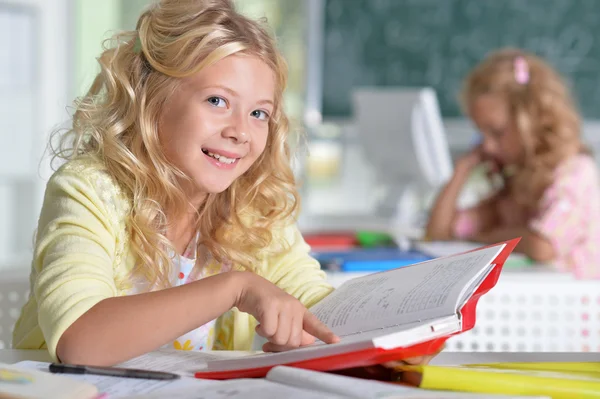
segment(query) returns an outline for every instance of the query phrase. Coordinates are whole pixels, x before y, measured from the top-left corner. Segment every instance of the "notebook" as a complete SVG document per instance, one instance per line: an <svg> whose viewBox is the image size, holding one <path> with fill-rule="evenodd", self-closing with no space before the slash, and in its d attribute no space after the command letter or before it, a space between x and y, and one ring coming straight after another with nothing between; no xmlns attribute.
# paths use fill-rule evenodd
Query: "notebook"
<svg viewBox="0 0 600 399"><path fill-rule="evenodd" d="M98 395L98 391L97 387L91 384L66 377L29 369L24 369L15 365L0 364L0 399L95 399Z"/></svg>
<svg viewBox="0 0 600 399"><path fill-rule="evenodd" d="M496 284L503 265L509 255L514 250L519 238L472 251L349 280L323 300L311 308L311 312L332 329L341 339L339 343L329 345L319 342L309 346L281 353L263 353L242 358L209 361L195 375L199 378L224 379L246 377L264 377L270 369L278 365L285 365L324 371L372 365L403 358L432 354L438 351L449 337L471 329L475 323L475 310L478 299Z"/></svg>

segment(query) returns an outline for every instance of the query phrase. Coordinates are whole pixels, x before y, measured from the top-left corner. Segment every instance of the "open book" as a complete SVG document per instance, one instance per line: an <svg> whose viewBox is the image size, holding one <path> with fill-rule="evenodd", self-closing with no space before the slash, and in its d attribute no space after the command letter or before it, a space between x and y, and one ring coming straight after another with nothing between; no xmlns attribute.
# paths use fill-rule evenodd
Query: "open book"
<svg viewBox="0 0 600 399"><path fill-rule="evenodd" d="M285 365L322 371L372 365L399 359L436 353L449 337L472 328L475 323L475 307L479 297L495 285L503 264L520 239L516 239L463 253L350 280L311 309L314 314L334 331L342 340L338 343L329 345L319 342L309 346L281 353L263 353L238 359L232 359L209 361L204 368L195 373L198 378L222 379L246 377L263 377L274 366Z"/></svg>

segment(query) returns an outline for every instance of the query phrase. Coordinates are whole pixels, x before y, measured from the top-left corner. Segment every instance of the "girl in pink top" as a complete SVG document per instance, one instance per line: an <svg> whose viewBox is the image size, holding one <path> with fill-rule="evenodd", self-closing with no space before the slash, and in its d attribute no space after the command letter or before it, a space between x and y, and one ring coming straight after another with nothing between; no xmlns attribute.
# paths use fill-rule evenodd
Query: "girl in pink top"
<svg viewBox="0 0 600 399"><path fill-rule="evenodd" d="M520 236L522 239L517 249L535 261L554 265L557 269L570 272L579 278L600 278L600 190L597 167L593 159L582 143L580 135L580 119L565 83L554 69L538 57L520 50L506 49L492 54L473 70L466 80L462 95L462 104L465 112L472 120L482 135L481 144L458 160L453 176L436 200L427 228L427 237L434 240L455 239L492 243ZM487 162L491 173L498 173L503 177L504 184L501 190L473 208L460 211L456 206L459 193L474 167L483 162Z"/></svg>

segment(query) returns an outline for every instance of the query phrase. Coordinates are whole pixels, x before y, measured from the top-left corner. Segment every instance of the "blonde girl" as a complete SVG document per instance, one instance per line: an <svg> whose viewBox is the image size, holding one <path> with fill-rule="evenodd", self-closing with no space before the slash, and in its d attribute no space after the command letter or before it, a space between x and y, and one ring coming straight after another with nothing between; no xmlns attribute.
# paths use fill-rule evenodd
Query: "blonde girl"
<svg viewBox="0 0 600 399"><path fill-rule="evenodd" d="M162 346L188 350L223 349L250 350L255 330L269 341L265 350L282 350L312 343L316 338L331 343L338 339L306 309L332 291L294 224L298 201L287 142L288 122L281 103L286 80L286 65L265 27L237 13L229 0L162 0L141 15L135 31L119 34L98 59L101 69L87 94L77 102L71 131L63 137L57 155L68 160L49 180L39 222L31 275L31 295L14 330L15 348L47 348L53 359L71 363L106 365L118 363Z"/></svg>

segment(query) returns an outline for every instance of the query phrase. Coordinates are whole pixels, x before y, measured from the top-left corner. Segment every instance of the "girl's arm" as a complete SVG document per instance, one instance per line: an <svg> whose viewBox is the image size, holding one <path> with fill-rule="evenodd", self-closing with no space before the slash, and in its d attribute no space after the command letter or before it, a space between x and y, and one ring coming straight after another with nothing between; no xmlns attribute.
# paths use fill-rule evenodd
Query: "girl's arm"
<svg viewBox="0 0 600 399"><path fill-rule="evenodd" d="M236 293L241 291L243 279L242 272L231 272L209 277L192 283L168 289L135 295L106 298L95 305L70 325L60 338L56 349L57 357L63 362L73 364L102 365L113 365L156 349L170 341L216 318L233 307L237 300Z"/></svg>
<svg viewBox="0 0 600 399"><path fill-rule="evenodd" d="M64 363L96 365L113 365L154 350L168 342L216 318L234 306L255 316L261 322L256 331L273 343L291 348L311 340L311 335L330 343L338 339L296 299L256 274L249 272L227 272L178 287L142 294L104 299L89 310L67 329L58 341L57 356Z"/></svg>
<svg viewBox="0 0 600 399"><path fill-rule="evenodd" d="M451 179L442 190L435 202L430 215L426 228L426 237L431 240L448 240L454 237L453 228L457 213L457 201L462 188L468 177L458 171L454 173Z"/></svg>
<svg viewBox="0 0 600 399"><path fill-rule="evenodd" d="M426 237L431 240L448 240L454 238L471 238L472 231L479 231L486 230L497 223L497 213L495 207L495 198L489 199L470 209L463 211L457 210L457 202L462 189L474 167L481 163L482 159L480 148L478 147L458 160L453 176L440 193L432 209L426 229ZM473 225L459 228L465 232L456 232L457 223Z"/></svg>

